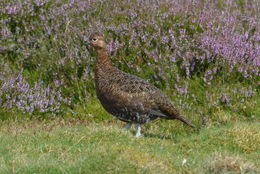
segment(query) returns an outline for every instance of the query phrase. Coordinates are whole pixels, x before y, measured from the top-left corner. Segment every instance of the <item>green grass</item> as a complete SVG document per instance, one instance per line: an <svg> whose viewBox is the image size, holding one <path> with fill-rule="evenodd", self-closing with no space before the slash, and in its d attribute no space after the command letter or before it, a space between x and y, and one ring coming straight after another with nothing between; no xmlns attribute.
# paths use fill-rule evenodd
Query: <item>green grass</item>
<svg viewBox="0 0 260 174"><path fill-rule="evenodd" d="M114 119L110 119L101 123L89 122L91 121L69 118L71 119L37 120L8 120L0 122L0 173L81 173L256 173L260 172L260 154L260 142L259 121L236 121L225 124L212 126L211 124L198 130L193 130L174 121L157 121L147 124L143 130L144 134L141 138L136 138L132 135L134 130L122 130L122 123Z"/></svg>

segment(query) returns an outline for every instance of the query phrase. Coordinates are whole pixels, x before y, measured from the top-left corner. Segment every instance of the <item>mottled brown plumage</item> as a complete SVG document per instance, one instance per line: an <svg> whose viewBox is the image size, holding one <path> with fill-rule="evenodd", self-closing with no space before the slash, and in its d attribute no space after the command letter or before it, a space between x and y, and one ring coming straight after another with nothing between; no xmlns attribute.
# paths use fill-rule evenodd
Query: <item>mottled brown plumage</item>
<svg viewBox="0 0 260 174"><path fill-rule="evenodd" d="M94 47L96 51L97 55L97 62L95 72L95 85L97 96L106 111L123 121L128 123L127 127L131 127L132 122L137 125L137 131L136 136L140 136L141 129L140 125L150 121L159 117L166 119L177 119L183 122L192 127L195 127L183 117L180 114L175 108L172 103L164 93L157 88L146 81L138 77L124 72L120 70L113 66L109 58L104 38L101 33L95 33L90 36L90 45Z"/></svg>

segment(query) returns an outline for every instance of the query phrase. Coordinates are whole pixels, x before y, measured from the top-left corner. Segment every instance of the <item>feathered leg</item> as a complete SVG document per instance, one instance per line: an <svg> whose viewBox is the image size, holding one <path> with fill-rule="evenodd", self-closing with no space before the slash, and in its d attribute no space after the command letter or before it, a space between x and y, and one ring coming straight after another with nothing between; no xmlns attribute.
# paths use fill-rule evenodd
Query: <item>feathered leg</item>
<svg viewBox="0 0 260 174"><path fill-rule="evenodd" d="M135 137L140 137L141 135L141 125L140 124L136 124L136 133Z"/></svg>

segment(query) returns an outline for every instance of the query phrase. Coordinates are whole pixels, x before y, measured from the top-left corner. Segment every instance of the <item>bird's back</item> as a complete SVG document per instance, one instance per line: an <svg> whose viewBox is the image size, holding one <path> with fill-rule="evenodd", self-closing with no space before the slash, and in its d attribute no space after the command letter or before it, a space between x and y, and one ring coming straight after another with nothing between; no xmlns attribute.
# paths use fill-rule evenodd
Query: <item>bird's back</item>
<svg viewBox="0 0 260 174"><path fill-rule="evenodd" d="M137 116L138 114L142 123L149 121L158 117L163 117L167 119L174 119L179 116L179 112L174 108L171 102L166 95L157 88L149 83L149 82L136 76L121 71L114 67L106 68L102 68L96 71L96 87L97 95L102 104L107 111L122 120L128 122L136 122Z"/></svg>

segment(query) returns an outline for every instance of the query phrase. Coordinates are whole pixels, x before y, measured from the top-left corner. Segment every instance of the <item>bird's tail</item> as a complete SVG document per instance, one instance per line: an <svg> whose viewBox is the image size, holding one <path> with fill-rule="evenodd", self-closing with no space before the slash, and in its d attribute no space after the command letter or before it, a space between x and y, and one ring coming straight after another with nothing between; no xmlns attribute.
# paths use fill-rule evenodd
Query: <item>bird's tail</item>
<svg viewBox="0 0 260 174"><path fill-rule="evenodd" d="M179 116L175 118L177 119L188 125L193 128L195 128L195 126L183 117L182 116Z"/></svg>
<svg viewBox="0 0 260 174"><path fill-rule="evenodd" d="M162 102L160 103L159 104L159 108L161 112L165 114L167 120L168 119L177 119L190 126L191 127L195 128L195 126L187 120L186 119L186 118L181 115L178 111L172 104L171 102Z"/></svg>

